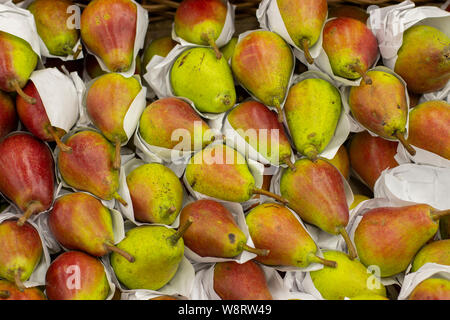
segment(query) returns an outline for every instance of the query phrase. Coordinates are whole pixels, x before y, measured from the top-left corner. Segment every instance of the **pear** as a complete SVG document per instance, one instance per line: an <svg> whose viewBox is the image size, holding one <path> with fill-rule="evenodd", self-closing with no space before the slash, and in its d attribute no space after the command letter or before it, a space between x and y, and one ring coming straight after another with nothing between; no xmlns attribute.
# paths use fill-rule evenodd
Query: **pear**
<svg viewBox="0 0 450 320"><path fill-rule="evenodd" d="M339 171L332 165L325 160L319 159L315 162L305 159L300 159L295 162L296 171L286 170L281 174L280 185L281 196L289 201L289 207L297 213L302 220L316 226L326 232L335 235L341 234L343 236L348 248L350 259L354 259L356 255L354 247L345 229L349 220L349 209L347 204L343 178Z"/></svg>
<svg viewBox="0 0 450 320"><path fill-rule="evenodd" d="M17 288L22 292L25 288L22 282L28 280L43 256L43 251L42 242L38 232L34 227L27 223L22 226L18 226L16 219L11 219L0 222L0 243L2 243L2 250L0 250L0 278L14 282Z"/></svg>
<svg viewBox="0 0 450 320"><path fill-rule="evenodd" d="M227 62L224 58L217 59L212 49L201 47L196 47L185 50L181 53L176 60L173 65L170 72L170 79L173 91L175 95L185 97L191 100L200 112L215 113L222 113L234 106L236 99L236 94L232 72Z"/></svg>
<svg viewBox="0 0 450 320"><path fill-rule="evenodd" d="M305 229L290 210L282 205L274 203L266 203L257 206L250 211L246 217L246 222L248 226L250 235L256 247L269 249L269 254L266 256L259 256L254 259L269 266L293 266L303 268L307 267L312 263L317 263L327 265L332 267L336 267L336 262L325 260L317 255L318 248Z"/></svg>
<svg viewBox="0 0 450 320"><path fill-rule="evenodd" d="M74 3L70 0L35 0L26 8L33 14L38 34L46 46L50 54L57 56L62 56L75 55L73 49L78 41L79 37L79 30L75 28L71 28L68 22L70 19L72 14L70 8ZM77 56L82 51L78 51L76 55Z"/></svg>
<svg viewBox="0 0 450 320"><path fill-rule="evenodd" d="M108 69L112 72L125 72L129 70L132 64L134 57L134 44L136 36L137 24L137 6L132 0L95 0L90 2L82 12L80 21L81 31L81 38L88 49L102 60Z"/></svg>
<svg viewBox="0 0 450 320"><path fill-rule="evenodd" d="M0 90L8 92L16 92L29 102L32 104L36 102L33 98L25 94L22 89L26 84L31 74L37 66L38 56L33 50L29 43L22 39L6 32L0 31Z"/></svg>
<svg viewBox="0 0 450 320"><path fill-rule="evenodd" d="M429 278L419 283L414 289L409 296L407 300L450 300L450 280L446 279L438 278Z"/></svg>
<svg viewBox="0 0 450 320"><path fill-rule="evenodd" d="M249 169L245 158L235 150L225 145L220 144L216 144L207 147L193 155L187 165L185 172L185 177L187 182L193 190L211 197L227 201L236 202L244 202L248 200L255 194L263 194L274 198L283 203L287 202L285 199L265 190L255 188L255 181Z"/></svg>
<svg viewBox="0 0 450 320"><path fill-rule="evenodd" d="M362 263L357 260L350 260L346 254L338 251L323 251L324 258L338 262L337 267L333 268L326 266L322 269L310 272L311 279L315 287L320 293L324 299L331 300L344 300L346 297L351 299L358 296L365 295L376 295L386 297L386 288L380 283L376 284L372 287L368 286L371 275L367 271L366 267Z"/></svg>
<svg viewBox="0 0 450 320"><path fill-rule="evenodd" d="M44 293L37 287L33 287L27 288L22 291L19 290L14 283L6 280L0 280L0 301L3 300L46 300Z"/></svg>
<svg viewBox="0 0 450 320"><path fill-rule="evenodd" d="M265 30L261 30L252 32L245 36L236 46L231 62L232 69L235 76L239 83L261 102L266 105L277 109L279 122L283 121L282 105L285 99L287 93L290 80L294 68L293 55L290 47L278 34Z"/></svg>
<svg viewBox="0 0 450 320"><path fill-rule="evenodd" d="M136 168L127 175L126 180L132 202L135 218L141 222L156 223L170 225L174 222L182 207L183 199L183 186L178 178L172 170L159 163L143 164Z"/></svg>
<svg viewBox="0 0 450 320"><path fill-rule="evenodd" d="M433 27L424 25L416 25L407 29L403 34L403 42L397 54L398 55L394 69L406 82L409 89L413 92L421 94L440 90L447 84L450 79L450 38L443 32ZM420 70L420 72L414 72L414 70Z"/></svg>
<svg viewBox="0 0 450 320"><path fill-rule="evenodd" d="M450 215L450 210L444 211L437 211L430 206L425 204L414 205L399 207L383 207L372 209L365 213L362 218L355 231L354 238L354 242L361 262L366 266L377 265L380 269L381 277L389 277L405 271L407 267L421 247L435 235L438 229L438 220L446 215ZM391 245L395 242L395 246Z"/></svg>
<svg viewBox="0 0 450 320"><path fill-rule="evenodd" d="M215 42L219 37L224 26L227 14L227 5L221 0L182 0L176 11L174 21L174 29L177 36L188 42L200 45L210 45L214 50L218 59L222 58L222 55Z"/></svg>
<svg viewBox="0 0 450 320"><path fill-rule="evenodd" d="M172 149L181 147L186 151L197 151L205 147L212 142L214 137L208 125L193 109L188 103L178 98L172 97L157 100L148 105L143 112L140 119L139 132L143 140L150 145L168 149ZM183 138L190 141L179 141L176 132L183 133ZM187 150L183 147L189 147ZM182 132L176 130L183 130Z"/></svg>
<svg viewBox="0 0 450 320"><path fill-rule="evenodd" d="M450 125L450 104L444 101L435 100L422 103L411 110L409 114L409 121L408 142L412 145L437 154L444 158L450 160Z"/></svg>
<svg viewBox="0 0 450 320"><path fill-rule="evenodd" d="M227 116L227 120L233 129L248 142L251 146L272 163L276 165L282 164L286 164L292 167L291 157L292 152L289 140L282 124L278 123L276 113L270 110L260 102L250 100L240 104L231 110Z"/></svg>
<svg viewBox="0 0 450 320"><path fill-rule="evenodd" d="M104 266L99 260L85 253L77 251L69 251L61 254L53 261L47 270L46 275L46 293L49 300L105 300L108 296L110 288Z"/></svg>
<svg viewBox="0 0 450 320"><path fill-rule="evenodd" d="M120 157L120 152L121 144L126 142L128 139L124 129L124 120L131 105L142 88L139 82L136 78L132 77L127 78L117 73L110 73L96 79L86 93L86 109L89 116L94 124L103 134L109 141L115 144L115 158L113 164L113 169L119 169L121 164Z"/></svg>
<svg viewBox="0 0 450 320"><path fill-rule="evenodd" d="M190 203L184 207L180 214L180 224L184 224L190 218L193 222L192 226L187 230L183 236L184 243L190 249L199 255L203 257L233 258L242 253L243 250L263 256L268 254L268 250L252 248L246 245L247 239L243 232L239 228L232 214L223 205L216 201L212 200L198 200Z"/></svg>
<svg viewBox="0 0 450 320"><path fill-rule="evenodd" d="M351 210L355 208L362 202L370 199L370 198L364 195L358 194L354 194L354 200L350 206L349 209Z"/></svg>
<svg viewBox="0 0 450 320"><path fill-rule="evenodd" d="M397 139L401 142L411 155L415 155L415 150L409 145L404 136L406 132L406 125L408 114L408 108L405 88L402 82L395 76L389 73L382 71L375 70L367 72L367 76L371 78L371 84L362 81L360 85L351 87L349 94L349 105L353 116L359 123L369 130L383 138L388 139Z"/></svg>
<svg viewBox="0 0 450 320"><path fill-rule="evenodd" d="M350 165L349 154L347 149L345 145L341 145L338 150L334 157L331 159L329 159L329 162L336 167L346 180L349 180L350 176Z"/></svg>
<svg viewBox="0 0 450 320"><path fill-rule="evenodd" d="M309 64L313 64L314 61L308 49L316 44L321 34L323 26L327 17L328 5L326 0L277 0L277 3L280 14L291 39L292 39L296 46L302 49Z"/></svg>
<svg viewBox="0 0 450 320"><path fill-rule="evenodd" d="M146 48L143 55L142 62L142 63L144 67L145 68L154 56L166 57L168 54L173 48L178 43L169 36L165 36L167 37L163 37L152 40L148 46Z"/></svg>
<svg viewBox="0 0 450 320"><path fill-rule="evenodd" d="M258 264L251 260L241 264L233 261L216 263L214 267L213 284L214 290L222 300L274 300L268 286L264 272Z"/></svg>
<svg viewBox="0 0 450 320"><path fill-rule="evenodd" d="M307 157L311 160L315 161L320 153L325 149L333 137L340 117L342 107L340 93L332 84L325 80L310 78L301 81L290 88L284 108L286 118L293 142L298 152Z"/></svg>
<svg viewBox="0 0 450 320"><path fill-rule="evenodd" d="M234 53L234 51L238 41L238 37L232 37L228 43L222 47L220 49L226 61L230 61Z"/></svg>
<svg viewBox="0 0 450 320"><path fill-rule="evenodd" d="M76 189L89 192L103 200L107 200L116 199L124 205L127 205L117 192L119 185L119 171L113 168L113 164L115 157L115 150L113 145L109 143L107 139L98 132L90 130L84 130L70 135L65 142L72 149L72 153L59 153L57 161L57 165L62 178L67 184Z"/></svg>
<svg viewBox="0 0 450 320"><path fill-rule="evenodd" d="M60 128L52 126L46 112L45 108L38 91L31 79L23 89L24 92L29 96L35 99L36 103L32 104L19 95L16 97L16 106L18 115L20 120L28 130L35 136L41 140L46 141L54 141L62 152L71 152L71 149L61 141L61 137L65 135L66 131Z"/></svg>
<svg viewBox="0 0 450 320"><path fill-rule="evenodd" d="M99 257L106 255L111 251L115 251L122 255L131 262L135 259L130 255L114 246L114 238L112 218L109 209L102 204L101 201L91 195L84 193L78 192L64 195L56 199L52 209L49 214L48 219L48 224L51 231L55 238L60 243L67 249L83 251L91 255Z"/></svg>
<svg viewBox="0 0 450 320"><path fill-rule="evenodd" d="M373 136L366 131L356 133L351 139L349 146L350 163L351 167L366 184L369 188L373 190L375 183L378 179L383 171L387 169L391 169L399 165L394 157L397 153L398 142L386 140L382 138Z"/></svg>
<svg viewBox="0 0 450 320"><path fill-rule="evenodd" d="M11 97L7 93L0 91L0 139L16 129L18 125L18 120L14 103Z"/></svg>
<svg viewBox="0 0 450 320"><path fill-rule="evenodd" d="M450 239L445 240L441 240L432 242L424 246L416 255L412 263L411 272L415 272L422 267L425 263L435 263L443 265L447 265L450 266Z"/></svg>
<svg viewBox="0 0 450 320"><path fill-rule="evenodd" d="M366 74L367 70L375 63L378 53L378 45L377 40L371 30L367 27L365 23L355 19L346 17L340 17L329 21L325 25L323 33L323 48L328 57L333 73L337 76L353 80L358 79L362 77L365 83L370 84L371 80L370 76Z"/></svg>
<svg viewBox="0 0 450 320"><path fill-rule="evenodd" d="M379 295L373 294L364 294L356 296L355 296L350 299L351 300L389 300L387 297Z"/></svg>
<svg viewBox="0 0 450 320"><path fill-rule="evenodd" d="M23 132L16 132L3 139L0 143L0 192L17 206L24 213L17 223L21 225L34 214L48 210L53 202L55 183L55 173L53 157L49 147L31 135Z"/></svg>
<svg viewBox="0 0 450 320"><path fill-rule="evenodd" d="M334 6L329 8L328 14L328 18L339 17L346 17L355 19L360 21L365 24L366 24L368 17L369 19L369 14L362 7L351 5L341 5L337 6Z"/></svg>
<svg viewBox="0 0 450 320"><path fill-rule="evenodd" d="M182 237L193 221L189 221L180 227L178 231L164 226L150 225L152 226L140 226L132 229L127 232L124 239L118 245L119 248L131 253L135 258L135 262L131 263L120 255L112 253L110 257L111 265L119 281L125 285L128 289L137 289L158 290L164 286L175 276L184 253L184 243Z"/></svg>

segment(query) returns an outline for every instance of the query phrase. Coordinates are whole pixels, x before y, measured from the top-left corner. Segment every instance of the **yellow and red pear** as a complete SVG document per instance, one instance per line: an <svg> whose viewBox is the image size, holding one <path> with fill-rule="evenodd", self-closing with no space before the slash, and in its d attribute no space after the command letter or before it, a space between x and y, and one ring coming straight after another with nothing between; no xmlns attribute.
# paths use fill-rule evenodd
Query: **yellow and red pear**
<svg viewBox="0 0 450 320"><path fill-rule="evenodd" d="M38 287L33 287L27 288L22 291L18 289L16 285L12 282L5 280L0 280L0 301L3 300L46 300L46 296L44 294Z"/></svg>
<svg viewBox="0 0 450 320"><path fill-rule="evenodd" d="M4 92L0 91L0 139L16 129L18 125L18 120L14 103L10 95Z"/></svg>

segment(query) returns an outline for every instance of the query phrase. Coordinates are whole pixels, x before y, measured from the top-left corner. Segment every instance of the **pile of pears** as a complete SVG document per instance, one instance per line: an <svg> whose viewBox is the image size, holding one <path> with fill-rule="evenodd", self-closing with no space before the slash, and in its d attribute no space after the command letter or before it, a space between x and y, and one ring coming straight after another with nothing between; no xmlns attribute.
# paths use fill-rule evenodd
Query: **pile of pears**
<svg viewBox="0 0 450 320"><path fill-rule="evenodd" d="M40 58L25 39L0 30L0 300L93 300L120 299L123 290L149 290L160 293L160 300L175 300L163 290L180 282L182 264L202 263L213 269L211 288L222 300L271 300L276 298L266 271L294 270L298 276L307 277L324 300L397 300L401 286L384 286L380 279L419 271L429 263L450 267L450 208L437 209L412 198L412 205L397 207L380 207L365 211L355 230L350 230L353 208L374 197L374 188L383 171L400 166L396 156L401 147L413 158L420 151L447 163L450 159L450 97L427 101L423 95L443 90L450 80L450 35L429 25L416 25L405 30L394 69L375 64L380 51L376 36L366 25L368 14L358 6L335 6L324 0L275 0L288 35L305 56L308 65L301 64L283 35L264 29L234 35L224 47L217 46L231 14L226 0L183 0L170 3L178 8L166 31L190 44L175 57L169 53L180 44L169 36L157 37L149 31L144 48L135 49L141 2L129 0L92 0L81 11L79 30L68 27L70 7L77 4L71 0L33 0L27 8L34 19L38 35L63 71L75 70L88 85L79 105L89 126L76 124L68 131L51 126L39 88L30 80L34 70L53 67L55 60ZM152 69L147 67L153 58L172 59L166 81L173 96L148 98L140 115L132 105L148 84L142 77ZM432 276L418 284L407 298L413 300L450 300L450 280ZM315 64L309 49L320 41L335 76L359 81L357 86L339 87L328 77L303 72ZM135 144L140 138L151 152L170 153L183 142L183 151L189 155L184 161L147 161ZM51 236L61 249L52 255L41 286L27 286L46 258L43 234ZM338 148L332 145L342 118L349 116L363 131L350 133ZM260 157L256 158L233 144L225 128L230 129ZM343 242L342 250L322 246L321 236ZM81 277L74 286L67 286L72 266L77 268ZM129 171L124 168L131 157L142 163ZM374 284L368 270L374 265L380 273ZM14 218L1 219L2 212L14 213ZM327 157L330 146L337 150L332 158ZM128 219L125 210L134 214L134 220ZM47 223L35 223L42 217ZM129 128L136 128L131 138Z"/></svg>

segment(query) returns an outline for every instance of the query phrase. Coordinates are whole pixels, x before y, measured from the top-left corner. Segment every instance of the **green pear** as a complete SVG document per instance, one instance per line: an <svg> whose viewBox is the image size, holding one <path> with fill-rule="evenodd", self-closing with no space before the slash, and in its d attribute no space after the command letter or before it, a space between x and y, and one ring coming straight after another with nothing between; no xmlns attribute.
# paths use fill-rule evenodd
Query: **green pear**
<svg viewBox="0 0 450 320"><path fill-rule="evenodd" d="M226 61L230 61L234 53L234 51L238 41L238 37L232 37L228 43L222 47L220 49Z"/></svg>
<svg viewBox="0 0 450 320"><path fill-rule="evenodd" d="M236 94L232 72L226 60L222 57L218 60L212 48L196 47L186 50L181 53L172 66L170 73L170 79L173 91L176 96L182 96L191 100L199 111L211 113L221 113L226 111L233 107L236 101Z"/></svg>
<svg viewBox="0 0 450 320"><path fill-rule="evenodd" d="M409 296L407 300L450 300L450 280L446 279L436 278L430 278L423 281L416 286Z"/></svg>
<svg viewBox="0 0 450 320"><path fill-rule="evenodd" d="M355 296L350 299L351 300L389 300L387 297L379 295L373 294L364 294L356 296Z"/></svg>
<svg viewBox="0 0 450 320"><path fill-rule="evenodd" d="M329 143L333 137L340 117L342 107L340 93L332 84L325 80L309 78L299 82L290 88L284 108L287 122L295 146L298 152L312 160L316 160L319 153L323 151Z"/></svg>
<svg viewBox="0 0 450 320"><path fill-rule="evenodd" d="M416 255L412 263L411 272L414 272L421 268L424 264L429 263L434 263L444 265L450 265L450 239L446 240L443 240L431 242L431 243L424 246Z"/></svg>
<svg viewBox="0 0 450 320"><path fill-rule="evenodd" d="M310 275L315 287L326 300L344 300L346 297L350 299L356 296L367 295L373 295L386 296L386 289L379 281L372 282L370 277L373 277L362 263L357 260L350 260L345 253L337 251L325 251L323 254L325 259L336 261L338 267L332 268L326 266L322 269L310 272Z"/></svg>
<svg viewBox="0 0 450 320"><path fill-rule="evenodd" d="M144 67L144 69L155 55L163 57L166 57L168 54L173 48L173 47L178 43L169 36L166 37L158 38L151 41L149 45L146 48L143 55L142 63Z"/></svg>

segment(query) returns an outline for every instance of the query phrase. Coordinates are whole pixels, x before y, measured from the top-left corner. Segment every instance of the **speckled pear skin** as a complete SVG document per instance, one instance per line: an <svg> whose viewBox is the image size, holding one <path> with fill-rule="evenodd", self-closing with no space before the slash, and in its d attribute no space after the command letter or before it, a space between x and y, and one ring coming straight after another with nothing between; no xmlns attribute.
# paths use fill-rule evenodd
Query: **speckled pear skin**
<svg viewBox="0 0 450 320"><path fill-rule="evenodd" d="M425 93L437 91L444 87L450 79L450 38L443 32L433 27L424 25L418 25L408 28L403 35L403 42L398 52L398 57L394 69L406 82L410 91L417 93ZM421 70L417 73L415 70Z"/></svg>
<svg viewBox="0 0 450 320"><path fill-rule="evenodd" d="M183 187L180 181L173 171L162 164L156 163L150 163L138 167L132 171L127 175L126 180L132 201L135 218L141 222L156 223L170 225L174 222L182 207L183 199Z"/></svg>
<svg viewBox="0 0 450 320"><path fill-rule="evenodd" d="M177 43L169 36L165 37L163 37L152 40L145 50L143 56L142 63L143 61L143 67L145 68L154 56L157 55L162 57L166 57L168 54Z"/></svg>
<svg viewBox="0 0 450 320"><path fill-rule="evenodd" d="M415 272L422 267L425 263L435 263L450 266L450 239L445 240L440 240L432 242L424 246L416 255L412 263L412 267L411 272Z"/></svg>
<svg viewBox="0 0 450 320"><path fill-rule="evenodd" d="M193 156L187 165L185 175L187 181L193 190L211 197L228 201L237 202L244 202L248 200L252 197L255 185L255 181L243 156L235 150L227 146L220 144L207 147Z"/></svg>
<svg viewBox="0 0 450 320"><path fill-rule="evenodd" d="M284 108L287 122L295 146L298 152L306 156L310 159L315 159L326 147L333 137L340 117L342 106L340 93L332 84L325 80L321 79L310 78L301 81L290 88Z"/></svg>
<svg viewBox="0 0 450 320"><path fill-rule="evenodd" d="M420 148L434 153L446 159L450 160L450 108L450 104L444 101L433 100L425 102L413 108L409 114L409 121L408 142L413 145Z"/></svg>
<svg viewBox="0 0 450 320"><path fill-rule="evenodd" d="M66 56L74 54L73 50L80 36L79 30L75 28L70 28L68 24L73 13L69 7L75 4L70 0L38 0L31 3L27 8L33 15L36 23L36 27L39 35L52 55L61 56Z"/></svg>
<svg viewBox="0 0 450 320"><path fill-rule="evenodd" d="M427 205L422 204L402 207L383 207L372 209L365 213L354 234L354 242L361 262L366 266L377 265L380 269L381 277L387 277L392 276L404 271L412 261L415 255L423 245L435 235L438 229L438 223L431 218L431 207ZM391 245L395 242L395 246Z"/></svg>
<svg viewBox="0 0 450 320"><path fill-rule="evenodd" d="M276 113L270 110L260 102L254 101L248 101L240 104L230 111L227 117L229 124L256 150L273 164L285 163L284 158L290 157L292 153L290 143L284 129L283 125L278 122Z"/></svg>
<svg viewBox="0 0 450 320"><path fill-rule="evenodd" d="M450 280L438 278L430 278L423 281L416 286L409 296L407 300L450 300Z"/></svg>
<svg viewBox="0 0 450 320"><path fill-rule="evenodd" d="M293 55L290 47L280 36L275 33L268 31L255 31L244 37L236 46L231 62L233 72L237 80L260 101L267 106L275 107L279 106L284 102L294 64L292 59Z"/></svg>
<svg viewBox="0 0 450 320"><path fill-rule="evenodd" d="M309 272L313 283L324 299L331 300L344 300L346 297L352 299L352 297L369 294L372 295L386 296L386 288L379 282L379 287L369 288L367 284L371 275L363 264L357 260L350 260L348 256L345 253L337 251L324 251L323 255L325 259L332 260L337 262L337 267L333 268L325 266L320 270Z"/></svg>
<svg viewBox="0 0 450 320"><path fill-rule="evenodd" d="M0 292L8 292L8 297L0 297L0 301L3 300L46 300L45 294L37 287L31 287L25 289L21 292L14 283L6 280L0 280Z"/></svg>
<svg viewBox="0 0 450 320"><path fill-rule="evenodd" d="M137 6L130 0L94 0L89 3L87 7L83 10L81 17L81 36L84 43L90 51L97 55L105 64L110 71L115 72L124 72L129 70L132 64L134 56L134 44L136 35L137 23Z"/></svg>
<svg viewBox="0 0 450 320"><path fill-rule="evenodd" d="M0 31L0 89L7 92L14 92L15 89L11 82L17 79L19 87L23 88L26 84L31 74L37 66L38 56L32 49L29 43L24 40L6 32Z"/></svg>
<svg viewBox="0 0 450 320"><path fill-rule="evenodd" d="M406 132L406 126L408 111L408 107L404 84L395 76L383 71L370 71L366 74L372 80L372 84L366 84L363 80L359 86L351 87L349 95L349 104L352 114L359 123L374 133L384 138L393 139L396 132L403 134Z"/></svg>
<svg viewBox="0 0 450 320"><path fill-rule="evenodd" d="M169 282L174 276L183 257L184 251L184 243L182 237L174 245L168 238L174 235L176 231L168 227L155 225L151 226L146 225L134 228L127 232L125 237L117 246L133 255L135 261L131 263L120 255L113 252L110 257L111 265L118 279L129 289L137 289L158 290Z"/></svg>

